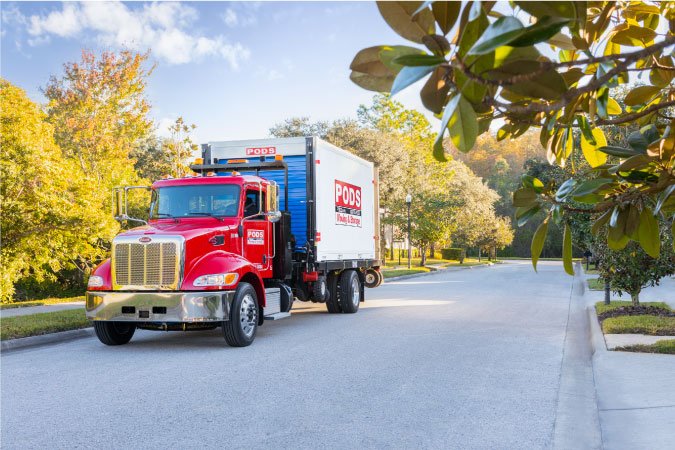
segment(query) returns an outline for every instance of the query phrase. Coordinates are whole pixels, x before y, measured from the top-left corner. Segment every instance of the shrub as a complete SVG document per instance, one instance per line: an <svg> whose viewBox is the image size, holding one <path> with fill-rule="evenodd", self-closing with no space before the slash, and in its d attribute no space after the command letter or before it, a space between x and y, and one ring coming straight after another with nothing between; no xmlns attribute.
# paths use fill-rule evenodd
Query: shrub
<svg viewBox="0 0 675 450"><path fill-rule="evenodd" d="M460 248L448 248L446 249L441 249L442 259L449 260L458 260L462 264L465 256L464 250Z"/></svg>

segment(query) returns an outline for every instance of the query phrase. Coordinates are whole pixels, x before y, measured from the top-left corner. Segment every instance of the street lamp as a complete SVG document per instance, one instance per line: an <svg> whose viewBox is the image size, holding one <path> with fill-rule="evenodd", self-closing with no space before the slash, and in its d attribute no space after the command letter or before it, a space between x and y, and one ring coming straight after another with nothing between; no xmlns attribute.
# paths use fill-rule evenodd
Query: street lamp
<svg viewBox="0 0 675 450"><path fill-rule="evenodd" d="M410 208L412 200L412 198L411 194L407 194L405 201L406 201L408 214L408 268L410 271L411 267L411 231L410 212Z"/></svg>

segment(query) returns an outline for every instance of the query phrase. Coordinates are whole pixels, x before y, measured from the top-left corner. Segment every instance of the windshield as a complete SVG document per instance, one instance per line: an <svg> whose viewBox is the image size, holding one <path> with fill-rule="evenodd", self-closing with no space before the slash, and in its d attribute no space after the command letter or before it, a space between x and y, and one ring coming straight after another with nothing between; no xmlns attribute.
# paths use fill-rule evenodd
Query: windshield
<svg viewBox="0 0 675 450"><path fill-rule="evenodd" d="M237 217L240 193L240 186L227 184L207 184L201 185L172 186L156 188L152 191L150 214L150 219L156 219L172 217L197 217L202 216Z"/></svg>

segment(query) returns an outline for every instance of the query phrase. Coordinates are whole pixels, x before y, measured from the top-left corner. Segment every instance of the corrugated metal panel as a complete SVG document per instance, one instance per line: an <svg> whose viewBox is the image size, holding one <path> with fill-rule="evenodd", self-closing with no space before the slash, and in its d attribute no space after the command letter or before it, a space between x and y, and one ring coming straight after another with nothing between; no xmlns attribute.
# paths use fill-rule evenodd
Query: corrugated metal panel
<svg viewBox="0 0 675 450"><path fill-rule="evenodd" d="M306 199L307 195L306 190L306 157L302 155L284 156L284 162L288 164L289 196L289 210L291 213L291 229L296 239L296 251L304 251L303 247L307 239L307 214ZM280 199L280 209L284 209L284 171L262 171L259 175L266 179L274 181L279 185ZM242 175L255 175L255 172L241 172Z"/></svg>

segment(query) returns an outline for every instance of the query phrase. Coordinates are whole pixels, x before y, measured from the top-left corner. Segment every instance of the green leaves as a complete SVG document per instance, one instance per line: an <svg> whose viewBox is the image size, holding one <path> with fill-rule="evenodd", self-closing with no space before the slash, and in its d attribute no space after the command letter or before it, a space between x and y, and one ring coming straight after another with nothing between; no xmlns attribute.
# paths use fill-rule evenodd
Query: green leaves
<svg viewBox="0 0 675 450"><path fill-rule="evenodd" d="M563 258L564 271L570 275L574 276L574 273L572 261L572 242L571 231L568 223L565 223L563 238L562 252Z"/></svg>
<svg viewBox="0 0 675 450"><path fill-rule="evenodd" d="M409 40L418 43L422 43L423 36L433 33L435 28L434 21L434 17L429 9L423 9L413 16L415 12L422 4L422 2L404 1L378 1L377 6L382 16L387 23L396 33Z"/></svg>
<svg viewBox="0 0 675 450"><path fill-rule="evenodd" d="M537 229L533 237L531 244L531 252L532 264L535 271L537 270L537 263L543 249L547 233L548 225L548 217L540 225Z"/></svg>
<svg viewBox="0 0 675 450"><path fill-rule="evenodd" d="M469 55L480 55L490 53L498 47L508 44L521 34L523 26L519 20L511 16L506 16L500 18L489 26L468 52Z"/></svg>
<svg viewBox="0 0 675 450"><path fill-rule="evenodd" d="M419 80L423 78L434 70L436 66L417 66L415 67L404 67L395 78L391 87L391 96L393 96L397 93Z"/></svg>
<svg viewBox="0 0 675 450"><path fill-rule="evenodd" d="M653 214L651 214L647 208L643 208L640 217L640 223L637 231L638 233L638 239L640 244L647 254L654 258L658 258L660 253L660 234L657 221Z"/></svg>
<svg viewBox="0 0 675 450"><path fill-rule="evenodd" d="M420 93L422 102L425 107L436 114L440 114L442 111L446 101L450 87L446 83L444 79L445 70L440 67L436 68L425 84Z"/></svg>
<svg viewBox="0 0 675 450"><path fill-rule="evenodd" d="M547 2L541 1L516 1L515 4L525 11L536 17L540 18L545 16L562 17L570 19L574 19L577 16L574 2L570 1L551 1Z"/></svg>
<svg viewBox="0 0 675 450"><path fill-rule="evenodd" d="M533 190L535 193L540 194L543 192L544 186L542 182L538 179L530 175L525 174L521 176L521 180L524 187Z"/></svg>
<svg viewBox="0 0 675 450"><path fill-rule="evenodd" d="M393 64L412 67L421 66L437 66L443 63L448 62L442 57L433 55L423 54L409 54L407 55L402 55L395 58L392 61Z"/></svg>
<svg viewBox="0 0 675 450"><path fill-rule="evenodd" d="M442 150L442 140L445 129L449 130L450 137L453 144L457 149L463 152L468 152L473 146L478 135L478 124L476 115L470 103L464 99L461 95L457 95L450 100L446 107L442 119L441 130L439 133L434 146L434 156L437 155L439 142Z"/></svg>
<svg viewBox="0 0 675 450"><path fill-rule="evenodd" d="M417 55L425 53L417 48L405 46L374 46L359 51L352 61L350 68L352 71L350 78L354 83L365 89L380 92L386 92L390 91L397 74L403 66L392 63L392 60L403 55Z"/></svg>
<svg viewBox="0 0 675 450"><path fill-rule="evenodd" d="M513 206L520 207L524 207L530 205L535 201L536 201L538 197L536 193L532 190L525 188L520 188L513 193Z"/></svg>
<svg viewBox="0 0 675 450"><path fill-rule="evenodd" d="M549 100L558 100L567 90L567 85L561 75L556 70L549 70L536 77L513 83L505 86L504 89L519 95L536 98L541 98ZM488 77L493 80L509 80L514 78L514 76L525 75L541 71L542 64L537 61L517 60L508 62L488 72Z"/></svg>
<svg viewBox="0 0 675 450"><path fill-rule="evenodd" d="M461 9L461 2L457 1L437 1L432 4L432 12L436 22L444 35L448 34L456 22Z"/></svg>

